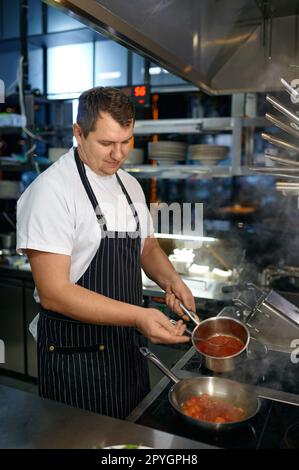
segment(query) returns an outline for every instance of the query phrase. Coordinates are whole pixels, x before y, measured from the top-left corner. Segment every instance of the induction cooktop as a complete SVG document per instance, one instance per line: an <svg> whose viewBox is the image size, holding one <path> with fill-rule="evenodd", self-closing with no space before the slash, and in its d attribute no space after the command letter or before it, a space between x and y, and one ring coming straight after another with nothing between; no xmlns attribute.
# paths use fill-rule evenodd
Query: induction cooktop
<svg viewBox="0 0 299 470"><path fill-rule="evenodd" d="M168 393L173 384L168 383L155 399L146 407L136 421L139 424L222 448L246 448L250 449L265 448L299 448L299 365L292 363L289 354L274 351L270 351L261 359L245 359L243 364L235 371L223 374L217 374L205 369L201 356L195 351L180 369L178 376L185 377L197 375L225 377L255 386L257 394L261 397L261 408L257 415L251 420L235 430L223 431L211 431L203 430L192 423L186 422L171 406L168 400Z"/></svg>

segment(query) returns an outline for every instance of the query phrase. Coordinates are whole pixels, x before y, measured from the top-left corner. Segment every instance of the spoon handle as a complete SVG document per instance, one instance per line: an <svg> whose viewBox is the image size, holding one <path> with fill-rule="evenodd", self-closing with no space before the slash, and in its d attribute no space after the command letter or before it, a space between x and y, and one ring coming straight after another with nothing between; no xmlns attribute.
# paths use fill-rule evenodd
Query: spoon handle
<svg viewBox="0 0 299 470"><path fill-rule="evenodd" d="M180 307L189 318L198 326L200 324L200 320L196 313L193 312L188 310L182 303L180 303Z"/></svg>

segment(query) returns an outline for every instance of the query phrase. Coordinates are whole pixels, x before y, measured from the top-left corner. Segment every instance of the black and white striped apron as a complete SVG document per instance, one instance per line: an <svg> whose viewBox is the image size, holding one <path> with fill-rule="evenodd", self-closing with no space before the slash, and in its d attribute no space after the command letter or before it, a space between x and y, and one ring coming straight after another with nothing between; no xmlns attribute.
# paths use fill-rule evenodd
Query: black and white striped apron
<svg viewBox="0 0 299 470"><path fill-rule="evenodd" d="M38 325L38 360L39 394L44 397L77 407L118 418L125 418L144 397L149 391L149 379L147 362L139 352L139 347L146 345L146 340L134 327L125 327L87 324L42 308ZM109 232L105 220L86 175L84 166L75 148L75 158L80 177L95 212L101 232L101 240L100 245L91 263L76 284L116 300L135 305L142 305L142 288L140 258L141 243L139 218L131 199L119 176L115 175L132 210L136 221L136 231L131 233Z"/></svg>

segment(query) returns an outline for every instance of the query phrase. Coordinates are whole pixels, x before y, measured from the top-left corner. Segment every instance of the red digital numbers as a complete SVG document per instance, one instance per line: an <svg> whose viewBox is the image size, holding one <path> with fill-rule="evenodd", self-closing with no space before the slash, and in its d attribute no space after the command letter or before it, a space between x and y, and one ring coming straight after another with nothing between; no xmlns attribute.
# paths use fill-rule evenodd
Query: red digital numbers
<svg viewBox="0 0 299 470"><path fill-rule="evenodd" d="M134 87L134 96L137 97L145 97L147 93L147 90L145 85L141 86L138 86Z"/></svg>

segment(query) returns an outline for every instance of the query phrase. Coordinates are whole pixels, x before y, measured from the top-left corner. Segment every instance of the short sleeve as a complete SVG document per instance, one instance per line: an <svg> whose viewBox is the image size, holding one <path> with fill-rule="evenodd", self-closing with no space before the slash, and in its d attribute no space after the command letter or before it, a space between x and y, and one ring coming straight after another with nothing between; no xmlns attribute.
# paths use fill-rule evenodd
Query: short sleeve
<svg viewBox="0 0 299 470"><path fill-rule="evenodd" d="M71 255L72 252L75 228L74 218L71 213L71 206L67 194L67 190L61 179L54 181L42 174L30 185L22 195L17 204L17 250L19 254L26 249L31 249L67 255Z"/></svg>

